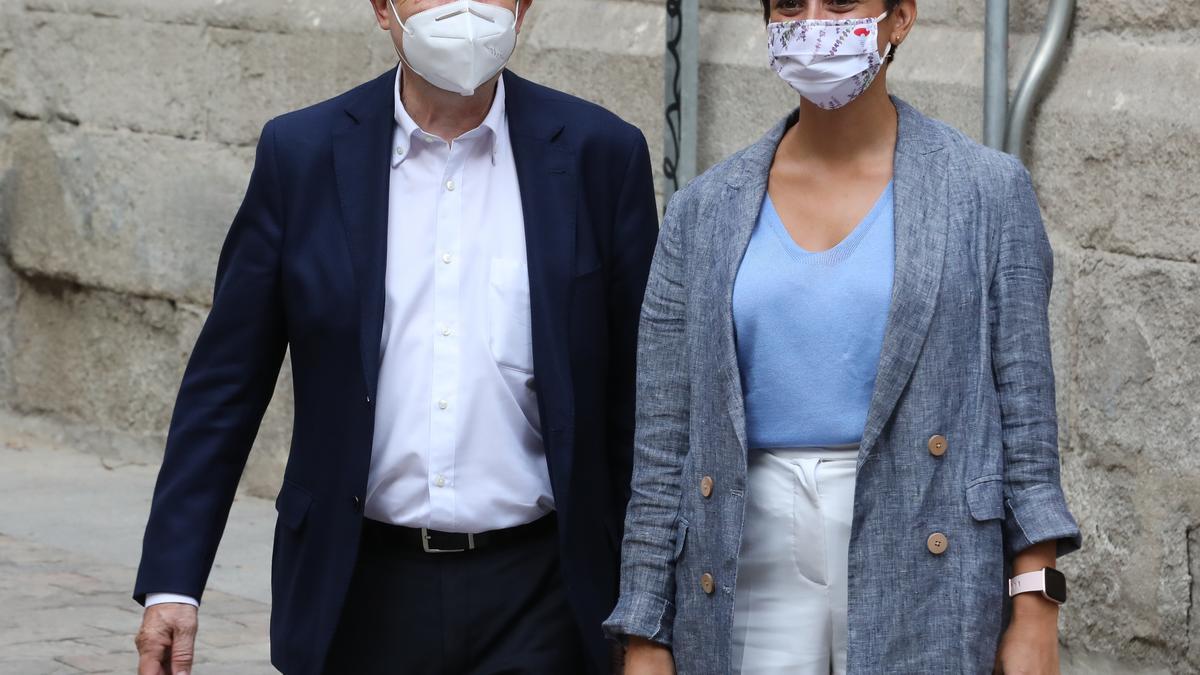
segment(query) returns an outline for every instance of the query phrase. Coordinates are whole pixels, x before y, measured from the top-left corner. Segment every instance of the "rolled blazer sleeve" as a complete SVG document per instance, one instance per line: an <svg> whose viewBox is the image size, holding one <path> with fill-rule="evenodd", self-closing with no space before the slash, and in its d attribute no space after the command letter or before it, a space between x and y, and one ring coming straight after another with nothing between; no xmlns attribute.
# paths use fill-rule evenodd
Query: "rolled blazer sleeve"
<svg viewBox="0 0 1200 675"><path fill-rule="evenodd" d="M670 203L660 231L641 314L638 343L637 404L633 475L622 550L620 595L616 608L603 626L607 635L614 638L638 636L670 646L674 616L675 563L674 552L681 493L680 480L683 462L688 450L689 420L689 385L685 325L686 298L683 230L687 219L683 215L688 196L682 191Z"/></svg>
<svg viewBox="0 0 1200 675"><path fill-rule="evenodd" d="M1054 375L1051 361L1048 307L1053 275L1053 257L1029 173L1014 159L1011 163L993 213L999 213L995 267L989 298L993 373L999 397L1005 464L1005 544L1010 557L1037 543L1057 540L1059 556L1077 550L1081 545L1081 533L1067 505L1060 481Z"/></svg>

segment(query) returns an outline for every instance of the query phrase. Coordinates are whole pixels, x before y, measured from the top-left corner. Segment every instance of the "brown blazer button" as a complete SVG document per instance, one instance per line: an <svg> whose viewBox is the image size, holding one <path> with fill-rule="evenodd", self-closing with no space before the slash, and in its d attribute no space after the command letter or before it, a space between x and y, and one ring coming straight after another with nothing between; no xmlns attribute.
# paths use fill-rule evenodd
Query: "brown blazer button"
<svg viewBox="0 0 1200 675"><path fill-rule="evenodd" d="M704 573L700 579L700 584L704 593L711 595L715 589L715 581L713 576L708 573Z"/></svg>
<svg viewBox="0 0 1200 675"><path fill-rule="evenodd" d="M700 482L700 493L705 498L711 497L713 491L714 481L710 476L704 476Z"/></svg>
<svg viewBox="0 0 1200 675"><path fill-rule="evenodd" d="M939 457L944 455L947 449L947 442L945 437L941 435L933 435L928 442L928 448L931 455Z"/></svg>
<svg viewBox="0 0 1200 675"><path fill-rule="evenodd" d="M928 550L935 555L941 555L948 549L948 539L943 533L935 532L928 537L927 544Z"/></svg>

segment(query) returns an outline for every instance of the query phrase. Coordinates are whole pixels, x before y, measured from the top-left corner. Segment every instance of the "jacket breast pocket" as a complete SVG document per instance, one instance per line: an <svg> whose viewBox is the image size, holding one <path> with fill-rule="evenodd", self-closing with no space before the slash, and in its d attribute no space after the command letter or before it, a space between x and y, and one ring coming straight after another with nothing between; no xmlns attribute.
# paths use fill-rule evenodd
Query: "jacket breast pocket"
<svg viewBox="0 0 1200 675"><path fill-rule="evenodd" d="M1001 476L986 476L969 482L966 489L966 500L972 518L977 521L986 521L1003 519L1005 514L1003 491L1003 480Z"/></svg>
<svg viewBox="0 0 1200 675"><path fill-rule="evenodd" d="M305 521L313 499L309 493L289 480L285 479L276 500L275 506L278 513L279 521L294 531L300 531Z"/></svg>
<svg viewBox="0 0 1200 675"><path fill-rule="evenodd" d="M499 366L531 374L533 367L530 297L527 265L518 260L494 258L490 264L487 304L489 344L493 359Z"/></svg>

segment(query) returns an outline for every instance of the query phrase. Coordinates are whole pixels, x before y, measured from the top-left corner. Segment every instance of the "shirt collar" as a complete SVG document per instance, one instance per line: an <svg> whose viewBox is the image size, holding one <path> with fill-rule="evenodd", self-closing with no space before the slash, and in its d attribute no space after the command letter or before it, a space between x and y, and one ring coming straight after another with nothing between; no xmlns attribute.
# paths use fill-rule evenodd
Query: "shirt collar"
<svg viewBox="0 0 1200 675"><path fill-rule="evenodd" d="M415 144L419 141L431 141L444 142L439 138L421 129L405 109L400 96L403 68L398 66L393 92L394 96L394 116L398 131L395 135L391 166L396 168L410 155ZM488 145L493 165L496 161L496 156L502 134L508 134L505 101L504 77L499 77L497 81L497 86L493 101L488 113L480 126L459 136L455 142L480 138L484 138Z"/></svg>

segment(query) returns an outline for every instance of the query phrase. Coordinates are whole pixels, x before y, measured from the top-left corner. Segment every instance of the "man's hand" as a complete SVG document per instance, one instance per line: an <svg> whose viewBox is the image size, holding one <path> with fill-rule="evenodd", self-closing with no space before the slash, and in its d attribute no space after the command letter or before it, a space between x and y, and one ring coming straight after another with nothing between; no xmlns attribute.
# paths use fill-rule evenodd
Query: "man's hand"
<svg viewBox="0 0 1200 675"><path fill-rule="evenodd" d="M191 671L194 654L194 648L198 625L198 611L196 607L181 603L164 603L149 607L145 611L141 627L135 639L135 643L139 654L138 675L187 675Z"/></svg>
<svg viewBox="0 0 1200 675"><path fill-rule="evenodd" d="M624 675L675 675L675 668L672 654L669 648L654 642L637 637L630 636L625 656Z"/></svg>

